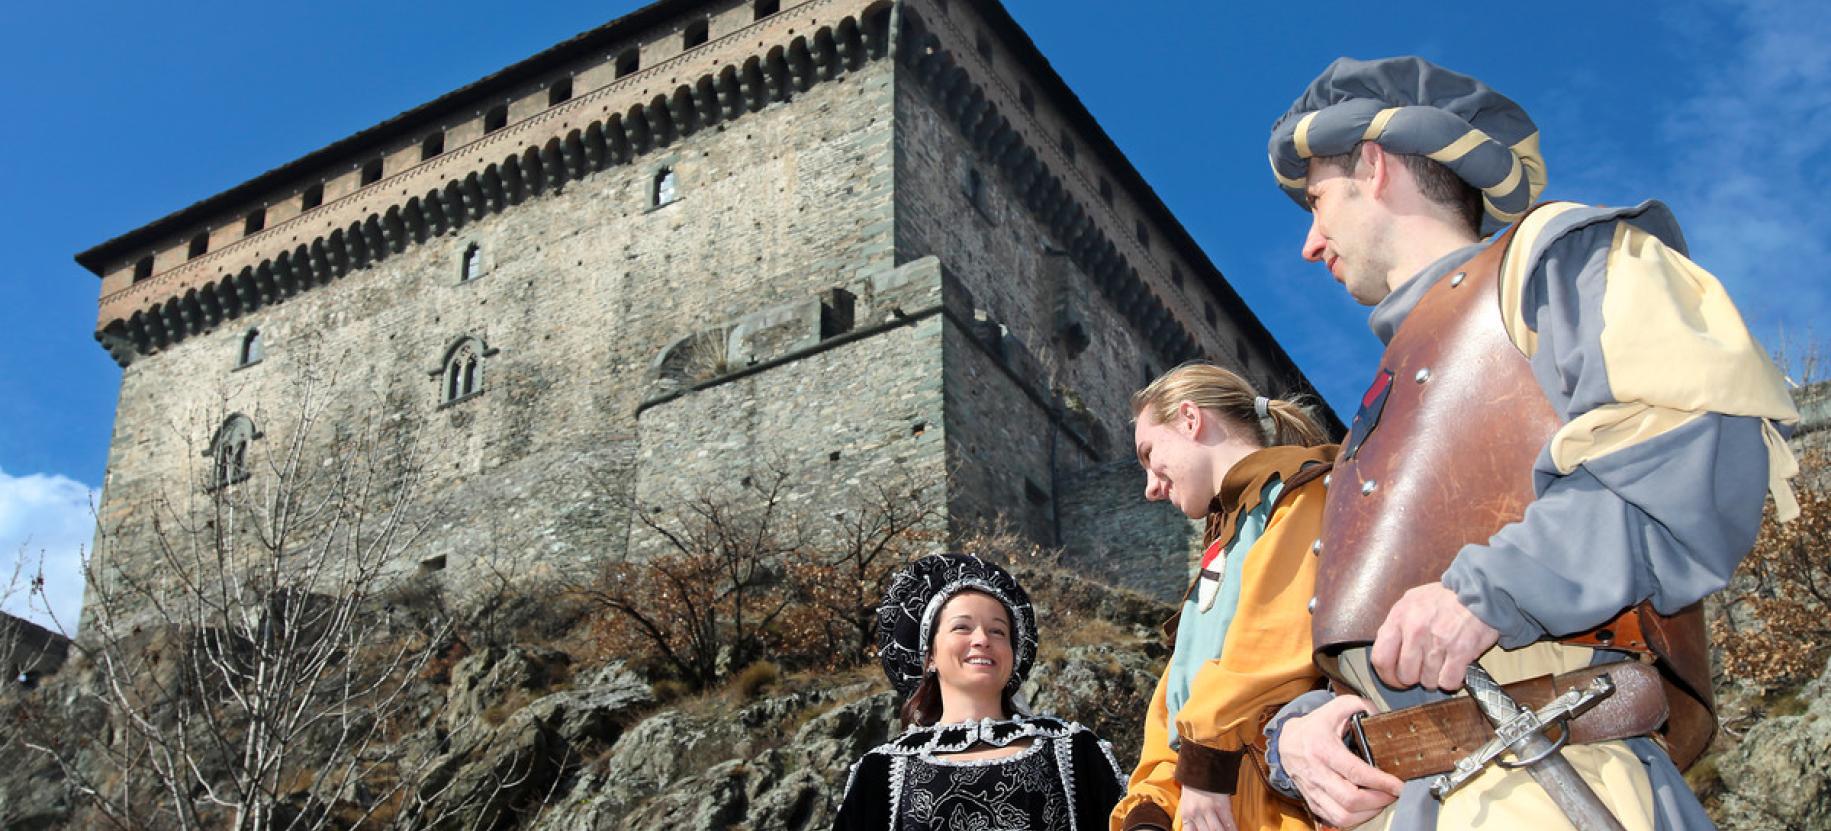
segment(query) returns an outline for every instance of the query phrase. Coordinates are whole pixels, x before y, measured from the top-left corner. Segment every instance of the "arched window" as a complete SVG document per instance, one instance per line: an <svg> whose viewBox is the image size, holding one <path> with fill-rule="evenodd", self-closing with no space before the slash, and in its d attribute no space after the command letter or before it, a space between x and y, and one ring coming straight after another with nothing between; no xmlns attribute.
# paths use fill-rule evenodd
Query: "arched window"
<svg viewBox="0 0 1831 831"><path fill-rule="evenodd" d="M484 257L480 245L471 242L465 249L461 259L460 277L461 281L469 281L481 277L485 271Z"/></svg>
<svg viewBox="0 0 1831 831"><path fill-rule="evenodd" d="M442 377L442 402L449 403L480 393L484 387L484 359L495 353L474 337L466 337L458 340L447 351L440 373Z"/></svg>
<svg viewBox="0 0 1831 831"><path fill-rule="evenodd" d="M250 469L248 451L250 443L259 436L252 421L244 415L232 414L227 418L214 436L206 456L212 460L210 488L214 490L230 486L248 478Z"/></svg>
<svg viewBox="0 0 1831 831"><path fill-rule="evenodd" d="M658 207L669 204L678 198L676 173L670 167L662 167L655 175L652 192L652 207Z"/></svg>
<svg viewBox="0 0 1831 831"><path fill-rule="evenodd" d="M260 329L249 329L243 337L238 352L236 367L244 367L260 361L264 355L264 349Z"/></svg>

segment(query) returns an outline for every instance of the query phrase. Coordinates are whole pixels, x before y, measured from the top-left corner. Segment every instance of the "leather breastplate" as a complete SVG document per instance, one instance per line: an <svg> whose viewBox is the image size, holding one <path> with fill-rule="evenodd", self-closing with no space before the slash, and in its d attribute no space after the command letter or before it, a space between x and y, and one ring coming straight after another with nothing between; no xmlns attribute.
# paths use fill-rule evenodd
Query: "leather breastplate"
<svg viewBox="0 0 1831 831"><path fill-rule="evenodd" d="M1320 662L1327 668L1343 649L1370 644L1389 610L1408 588L1437 582L1462 546L1486 542L1505 525L1518 521L1534 498L1533 469L1538 455L1562 422L1541 390L1528 360L1508 338L1499 310L1499 266L1514 233L1512 228L1460 269L1432 285L1395 334L1334 467L1323 518L1313 637ZM1707 746L1715 728L1706 631L1699 605L1667 617L1642 603L1593 631L1559 639L1582 645L1654 654L1668 685L1671 713L1666 736L1673 759L1682 769Z"/></svg>

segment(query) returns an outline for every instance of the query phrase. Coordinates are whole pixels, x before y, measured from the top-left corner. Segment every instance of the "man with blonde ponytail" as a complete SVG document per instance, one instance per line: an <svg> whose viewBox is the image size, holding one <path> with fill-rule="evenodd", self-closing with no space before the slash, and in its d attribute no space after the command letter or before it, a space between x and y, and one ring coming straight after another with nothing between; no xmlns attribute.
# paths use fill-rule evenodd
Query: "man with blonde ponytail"
<svg viewBox="0 0 1831 831"><path fill-rule="evenodd" d="M1322 428L1298 403L1261 396L1241 376L1220 367L1197 363L1173 368L1133 396L1135 451L1146 476L1145 499L1169 501L1190 518L1207 518L1205 549L1180 611L1165 628L1174 641L1173 655L1156 688L1147 717L1142 755L1126 794L1112 814L1110 828L1209 831L1309 828L1304 808L1272 791L1264 778L1262 721L1285 703L1318 686L1321 678L1312 662L1307 603L1313 592L1316 559L1308 553L1322 514L1325 475L1336 452Z"/></svg>

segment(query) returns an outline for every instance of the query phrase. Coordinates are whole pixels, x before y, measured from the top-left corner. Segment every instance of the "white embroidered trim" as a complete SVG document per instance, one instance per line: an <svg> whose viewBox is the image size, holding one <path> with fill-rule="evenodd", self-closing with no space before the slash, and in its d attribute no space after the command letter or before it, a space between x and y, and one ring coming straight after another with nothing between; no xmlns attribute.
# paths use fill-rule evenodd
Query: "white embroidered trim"
<svg viewBox="0 0 1831 831"><path fill-rule="evenodd" d="M896 828L898 819L900 815L900 802L908 760L907 756L898 756L891 759L890 778L889 823L887 828Z"/></svg>

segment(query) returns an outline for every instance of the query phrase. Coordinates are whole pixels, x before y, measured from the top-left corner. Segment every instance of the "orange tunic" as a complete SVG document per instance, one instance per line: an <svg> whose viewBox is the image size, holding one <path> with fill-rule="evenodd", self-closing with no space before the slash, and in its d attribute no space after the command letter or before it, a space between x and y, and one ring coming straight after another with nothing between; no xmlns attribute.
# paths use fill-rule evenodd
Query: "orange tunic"
<svg viewBox="0 0 1831 831"><path fill-rule="evenodd" d="M1280 492L1262 533L1246 552L1230 551L1229 556L1244 556L1238 605L1223 641L1222 657L1205 662L1195 674L1187 702L1173 715L1166 704L1169 669L1161 677L1148 712L1140 761L1109 821L1112 831L1145 827L1181 829L1178 806L1183 784L1231 794L1233 812L1239 829L1301 829L1313 827L1305 809L1272 791L1263 774L1263 721L1279 707L1324 681L1312 661L1309 602L1313 594L1317 558L1310 553L1320 527L1325 490L1321 476ZM1307 465L1333 460L1334 446L1314 448L1282 447L1258 451L1239 462L1225 477L1220 498L1223 510L1209 524L1231 544L1239 518L1255 509L1264 486L1273 480L1288 481ZM1181 750L1169 747L1170 718L1174 717Z"/></svg>

